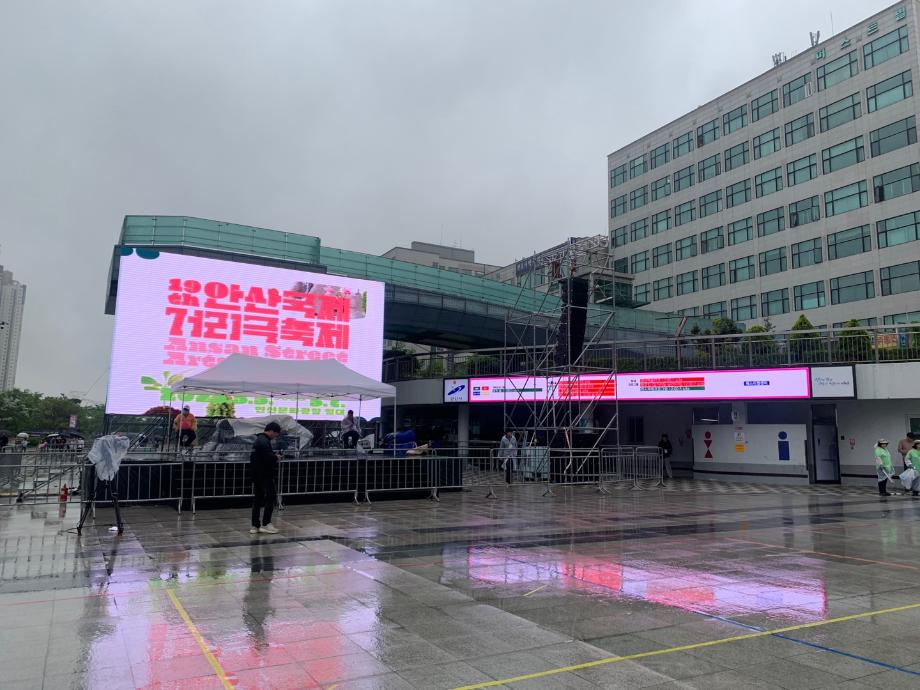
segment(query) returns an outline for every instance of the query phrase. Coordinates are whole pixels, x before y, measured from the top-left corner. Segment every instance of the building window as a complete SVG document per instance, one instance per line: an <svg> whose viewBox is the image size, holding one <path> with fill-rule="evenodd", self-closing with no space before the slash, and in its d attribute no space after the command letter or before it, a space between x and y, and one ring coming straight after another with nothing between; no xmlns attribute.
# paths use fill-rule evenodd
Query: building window
<svg viewBox="0 0 920 690"><path fill-rule="evenodd" d="M920 212L913 212L880 221L876 224L878 245L880 249L920 240Z"/></svg>
<svg viewBox="0 0 920 690"><path fill-rule="evenodd" d="M632 255L630 258L630 272L636 274L648 270L649 266L649 252L646 250Z"/></svg>
<svg viewBox="0 0 920 690"><path fill-rule="evenodd" d="M627 226L622 226L613 230L612 234L614 247L623 246L628 243L628 230Z"/></svg>
<svg viewBox="0 0 920 690"><path fill-rule="evenodd" d="M830 279L831 304L841 304L875 298L874 271L866 271Z"/></svg>
<svg viewBox="0 0 920 690"><path fill-rule="evenodd" d="M920 261L912 261L880 269L880 280L881 294L884 296L916 291L920 291Z"/></svg>
<svg viewBox="0 0 920 690"><path fill-rule="evenodd" d="M614 260L613 266L615 273L629 273L629 261L628 257L623 257ZM540 283L544 285L545 280Z"/></svg>
<svg viewBox="0 0 920 690"><path fill-rule="evenodd" d="M811 95L811 74L810 72L782 86L783 94L783 106L788 107L806 98Z"/></svg>
<svg viewBox="0 0 920 690"><path fill-rule="evenodd" d="M706 180L710 179L720 174L721 170L720 165L720 156L718 153L699 162L698 167L698 179L701 183Z"/></svg>
<svg viewBox="0 0 920 690"><path fill-rule="evenodd" d="M610 187L613 188L623 184L627 178L627 165L625 163L610 170Z"/></svg>
<svg viewBox="0 0 920 690"><path fill-rule="evenodd" d="M758 237L764 237L785 230L785 219L783 206L757 215L757 233Z"/></svg>
<svg viewBox="0 0 920 690"><path fill-rule="evenodd" d="M877 319L873 317L869 318L853 319L858 326L865 328L874 328L877 324ZM845 322L833 322L833 329L839 329L846 328L849 321Z"/></svg>
<svg viewBox="0 0 920 690"><path fill-rule="evenodd" d="M722 211L722 190L716 190L699 198L699 217L702 218Z"/></svg>
<svg viewBox="0 0 920 690"><path fill-rule="evenodd" d="M889 106L912 96L911 70L901 73L867 88L867 111L871 113Z"/></svg>
<svg viewBox="0 0 920 690"><path fill-rule="evenodd" d="M695 200L691 200L675 207L674 212L674 221L675 227L694 221L696 218Z"/></svg>
<svg viewBox="0 0 920 690"><path fill-rule="evenodd" d="M794 286L793 290L794 298L794 308L799 311L824 307L826 302L824 280Z"/></svg>
<svg viewBox="0 0 920 690"><path fill-rule="evenodd" d="M670 178L666 176L651 183L651 198L653 202L666 197L671 194L670 183Z"/></svg>
<svg viewBox="0 0 920 690"><path fill-rule="evenodd" d="M611 202L611 218L614 218L627 212L627 196L625 194L615 198Z"/></svg>
<svg viewBox="0 0 920 690"><path fill-rule="evenodd" d="M654 299L658 301L671 298L672 294L672 280L671 277L660 279L654 281Z"/></svg>
<svg viewBox="0 0 920 690"><path fill-rule="evenodd" d="M649 283L643 283L645 284L635 285L633 289L633 300L640 305L644 305L650 302L651 287Z"/></svg>
<svg viewBox="0 0 920 690"><path fill-rule="evenodd" d="M782 169L778 167L755 176L755 191L758 198L774 193L783 189L783 180Z"/></svg>
<svg viewBox="0 0 920 690"><path fill-rule="evenodd" d="M658 213L652 215L652 234L657 234L668 231L671 226L671 212L669 208Z"/></svg>
<svg viewBox="0 0 920 690"><path fill-rule="evenodd" d="M725 282L725 268L723 263L702 268L702 289L705 290L724 286Z"/></svg>
<svg viewBox="0 0 920 690"><path fill-rule="evenodd" d="M677 275L677 292L678 296L686 294L691 294L697 292L698 288L698 275L697 271L691 271Z"/></svg>
<svg viewBox="0 0 920 690"><path fill-rule="evenodd" d="M903 147L916 143L917 139L915 121L915 116L911 116L870 132L870 150L873 157L885 154Z"/></svg>
<svg viewBox="0 0 920 690"><path fill-rule="evenodd" d="M631 231L630 240L633 242L643 239L648 235L648 219L639 219L641 220L634 221L631 226Z"/></svg>
<svg viewBox="0 0 920 690"><path fill-rule="evenodd" d="M753 279L755 276L755 265L754 256L749 256L729 261L729 277L730 283L737 283Z"/></svg>
<svg viewBox="0 0 920 690"><path fill-rule="evenodd" d="M753 227L752 218L748 217L728 224L728 244L731 246L743 243L751 240L753 236Z"/></svg>
<svg viewBox="0 0 920 690"><path fill-rule="evenodd" d="M863 161L865 156L862 135L855 138L830 147L826 149L822 150L822 165L823 173L826 174L845 168Z"/></svg>
<svg viewBox="0 0 920 690"><path fill-rule="evenodd" d="M791 245L792 267L795 269L805 267L822 263L823 259L822 246L821 237L796 243Z"/></svg>
<svg viewBox="0 0 920 690"><path fill-rule="evenodd" d="M870 230L868 225L864 225L833 233L827 235L828 255L828 261L847 257L870 251L872 247Z"/></svg>
<svg viewBox="0 0 920 690"><path fill-rule="evenodd" d="M727 135L744 127L747 125L747 105L743 105L723 115L723 135Z"/></svg>
<svg viewBox="0 0 920 690"><path fill-rule="evenodd" d="M819 121L820 131L824 132L861 117L861 105L860 94L856 93L828 105L819 109Z"/></svg>
<svg viewBox="0 0 920 690"><path fill-rule="evenodd" d="M690 187L694 184L694 168L692 165L685 168L678 170L674 173L674 191L679 192Z"/></svg>
<svg viewBox="0 0 920 690"><path fill-rule="evenodd" d="M709 143L713 142L719 138L719 126L718 119L713 119L713 120L697 127L696 132L696 137L697 149Z"/></svg>
<svg viewBox="0 0 920 690"><path fill-rule="evenodd" d="M909 312L887 315L883 319L883 323L886 325L896 325L916 323L920 322L920 311L913 312Z"/></svg>
<svg viewBox="0 0 920 690"><path fill-rule="evenodd" d="M747 297L733 298L731 301L731 319L737 322L751 320L757 318L757 302L755 294Z"/></svg>
<svg viewBox="0 0 920 690"><path fill-rule="evenodd" d="M654 169L669 162L669 145L666 143L653 149L650 154L650 165L651 169Z"/></svg>
<svg viewBox="0 0 920 690"><path fill-rule="evenodd" d="M817 195L812 197L795 202L789 205L789 221L790 227L796 227L820 220L820 203Z"/></svg>
<svg viewBox="0 0 920 690"><path fill-rule="evenodd" d="M647 186L643 186L630 192L630 206L631 210L637 209L648 203L648 190Z"/></svg>
<svg viewBox="0 0 920 690"><path fill-rule="evenodd" d="M672 259L671 243L668 243L663 245L658 246L653 249L653 267L658 268L670 264Z"/></svg>
<svg viewBox="0 0 920 690"><path fill-rule="evenodd" d="M787 259L785 247L780 247L759 253L759 269L761 277L787 271Z"/></svg>
<svg viewBox="0 0 920 690"><path fill-rule="evenodd" d="M646 159L644 155L629 161L630 173L630 179L638 177L646 172Z"/></svg>
<svg viewBox="0 0 920 690"><path fill-rule="evenodd" d="M722 225L706 231L700 234L700 250L702 254L708 253L724 248L724 238Z"/></svg>
<svg viewBox="0 0 920 690"><path fill-rule="evenodd" d="M767 156L777 151L781 148L779 128L775 128L753 138L754 160L759 159Z"/></svg>
<svg viewBox="0 0 920 690"><path fill-rule="evenodd" d="M751 184L750 179L746 179L733 184L726 188L726 204L729 209L750 201L751 195Z"/></svg>
<svg viewBox="0 0 920 690"><path fill-rule="evenodd" d="M690 307L686 308L677 310L677 314L681 316L695 317L699 317L699 307Z"/></svg>
<svg viewBox="0 0 920 690"><path fill-rule="evenodd" d="M710 319L723 318L726 316L726 307L724 301L703 305L703 316Z"/></svg>
<svg viewBox="0 0 920 690"><path fill-rule="evenodd" d="M725 169L726 172L739 168L749 162L749 146L747 141L745 141L724 151Z"/></svg>
<svg viewBox="0 0 920 690"><path fill-rule="evenodd" d="M785 145L788 147L806 140L814 136L815 132L814 127L814 119L812 113L808 113L792 121L785 124L784 128L785 132Z"/></svg>
<svg viewBox="0 0 920 690"><path fill-rule="evenodd" d="M816 154L812 154L786 164L787 182L789 187L814 179L817 175Z"/></svg>
<svg viewBox="0 0 920 690"><path fill-rule="evenodd" d="M783 288L762 293L761 296L761 315L766 318L772 316L789 313L789 293L788 288Z"/></svg>
<svg viewBox="0 0 920 690"><path fill-rule="evenodd" d="M846 80L856 75L859 71L857 55L856 51L854 50L817 68L816 72L818 91L822 91Z"/></svg>
<svg viewBox="0 0 920 690"><path fill-rule="evenodd" d="M691 132L688 132L674 139L672 143L672 157L675 159L692 151L694 147L693 137Z"/></svg>
<svg viewBox="0 0 920 690"><path fill-rule="evenodd" d="M675 243L676 255L677 262L679 261L693 257L697 255L697 240L695 235L690 236L679 240Z"/></svg>
<svg viewBox="0 0 920 690"><path fill-rule="evenodd" d="M863 46L864 62L864 68L869 69L885 62L909 50L907 27L903 26L868 43Z"/></svg>
<svg viewBox="0 0 920 690"><path fill-rule="evenodd" d="M868 205L867 183L863 180L824 193L825 209L825 215L829 217L842 214Z"/></svg>
<svg viewBox="0 0 920 690"><path fill-rule="evenodd" d="M778 91L775 89L751 101L751 121L755 122L778 111L779 107L778 100Z"/></svg>
<svg viewBox="0 0 920 690"><path fill-rule="evenodd" d="M878 203L916 192L920 189L920 165L916 163L878 175L873 178L873 187L874 201Z"/></svg>

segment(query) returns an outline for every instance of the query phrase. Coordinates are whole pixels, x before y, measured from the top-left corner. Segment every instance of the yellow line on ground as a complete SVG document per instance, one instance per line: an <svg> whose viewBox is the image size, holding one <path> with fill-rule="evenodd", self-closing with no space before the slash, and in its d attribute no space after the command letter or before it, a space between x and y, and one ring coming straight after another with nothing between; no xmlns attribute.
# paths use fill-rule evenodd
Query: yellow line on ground
<svg viewBox="0 0 920 690"><path fill-rule="evenodd" d="M172 589L168 589L167 594L171 602L195 640L225 690L234 690L234 686L229 679L225 671L219 662L209 649L204 639Z"/></svg>
<svg viewBox="0 0 920 690"><path fill-rule="evenodd" d="M539 678L616 663L715 646L740 641L787 633L831 624L911 610L920 608L920 603L856 614L764 631L697 643L622 656L609 657L587 662L519 676L458 687L453 690L476 690L510 684Z"/></svg>
<svg viewBox="0 0 920 690"><path fill-rule="evenodd" d="M541 586L528 592L523 595L525 597L529 596L539 591L540 591L548 586L548 584L545 584Z"/></svg>

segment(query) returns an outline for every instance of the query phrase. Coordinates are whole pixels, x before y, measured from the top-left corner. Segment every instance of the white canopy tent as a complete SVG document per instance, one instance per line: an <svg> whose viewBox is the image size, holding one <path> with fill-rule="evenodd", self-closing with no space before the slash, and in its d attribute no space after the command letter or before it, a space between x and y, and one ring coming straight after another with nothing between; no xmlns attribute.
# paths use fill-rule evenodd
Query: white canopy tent
<svg viewBox="0 0 920 690"><path fill-rule="evenodd" d="M213 367L183 380L173 387L173 393L183 394L199 392L231 395L242 394L287 397L295 397L299 400L300 396L317 399L354 400L358 401L397 396L395 387L357 373L340 362L332 359L310 361L273 359L234 354ZM394 431L396 410L394 403Z"/></svg>

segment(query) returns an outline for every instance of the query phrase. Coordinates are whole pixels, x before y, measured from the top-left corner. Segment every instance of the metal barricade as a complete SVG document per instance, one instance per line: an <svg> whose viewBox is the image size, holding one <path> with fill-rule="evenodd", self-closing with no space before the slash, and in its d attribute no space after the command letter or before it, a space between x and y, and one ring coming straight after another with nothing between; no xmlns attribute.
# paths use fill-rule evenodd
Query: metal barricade
<svg viewBox="0 0 920 690"><path fill-rule="evenodd" d="M656 446L634 446L604 447L601 452L601 485L617 483L629 485L634 489L646 489L644 482L651 482L653 488L664 486L664 461L661 449Z"/></svg>
<svg viewBox="0 0 920 690"><path fill-rule="evenodd" d="M359 492L363 491L366 502L370 503L370 493L375 492L418 490L428 490L431 500L438 500L436 489L433 482L432 454L411 455L369 454L364 457L363 483L359 488Z"/></svg>
<svg viewBox="0 0 920 690"><path fill-rule="evenodd" d="M79 490L82 467L85 453L73 451L28 451L0 453L0 506L5 505L9 506L21 504L37 505L58 503L64 487L68 488L68 494L74 490Z"/></svg>
<svg viewBox="0 0 920 690"><path fill-rule="evenodd" d="M191 478L190 482L191 494L190 500L192 513L196 512L197 501L201 499L239 498L253 497L252 480L249 465L248 453L234 452L230 453L198 454L192 459Z"/></svg>
<svg viewBox="0 0 920 690"><path fill-rule="evenodd" d="M177 511L181 513L185 492L186 473L183 461L176 459L149 462L126 459L121 464L114 478L106 483L97 479L94 466L87 462L83 467L83 476L81 484L85 489L81 494L81 503L91 502L95 511L95 505L113 503L113 494L117 496L118 503L122 505L145 503L176 503Z"/></svg>
<svg viewBox="0 0 920 690"><path fill-rule="evenodd" d="M340 451L336 454L306 454L285 458L280 464L277 490L280 508L284 507L283 500L284 496L296 496L352 493L353 502L358 503L360 476L365 455L358 453L344 454Z"/></svg>

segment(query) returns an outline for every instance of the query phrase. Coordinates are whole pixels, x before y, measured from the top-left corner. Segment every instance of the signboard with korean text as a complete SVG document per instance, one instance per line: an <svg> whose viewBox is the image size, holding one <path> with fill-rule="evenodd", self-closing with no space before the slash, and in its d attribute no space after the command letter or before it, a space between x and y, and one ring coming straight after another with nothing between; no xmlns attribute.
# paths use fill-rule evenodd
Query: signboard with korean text
<svg viewBox="0 0 920 690"><path fill-rule="evenodd" d="M667 401L801 399L810 398L810 380L808 368L797 368L685 372L664 372L633 374L593 374L569 377L510 377L470 378L469 383L469 399L471 403L527 401L601 401L618 399L622 401Z"/></svg>
<svg viewBox="0 0 920 690"><path fill-rule="evenodd" d="M302 360L337 359L358 373L380 380L382 372L384 285L379 282L148 250L125 250L120 258L116 312L106 411L113 414L142 414L154 407L179 404L170 389L184 378L210 368L234 352L266 358ZM356 403L321 400L267 398L241 395L231 400L236 417L297 413L300 419L331 420L344 416L348 406L356 409ZM196 415L206 415L208 404L227 401L225 396L191 395L184 400ZM360 414L367 419L380 415L380 400L362 401Z"/></svg>
<svg viewBox="0 0 920 690"><path fill-rule="evenodd" d="M847 366L811 367L811 385L813 398L856 398L854 370L852 364Z"/></svg>

